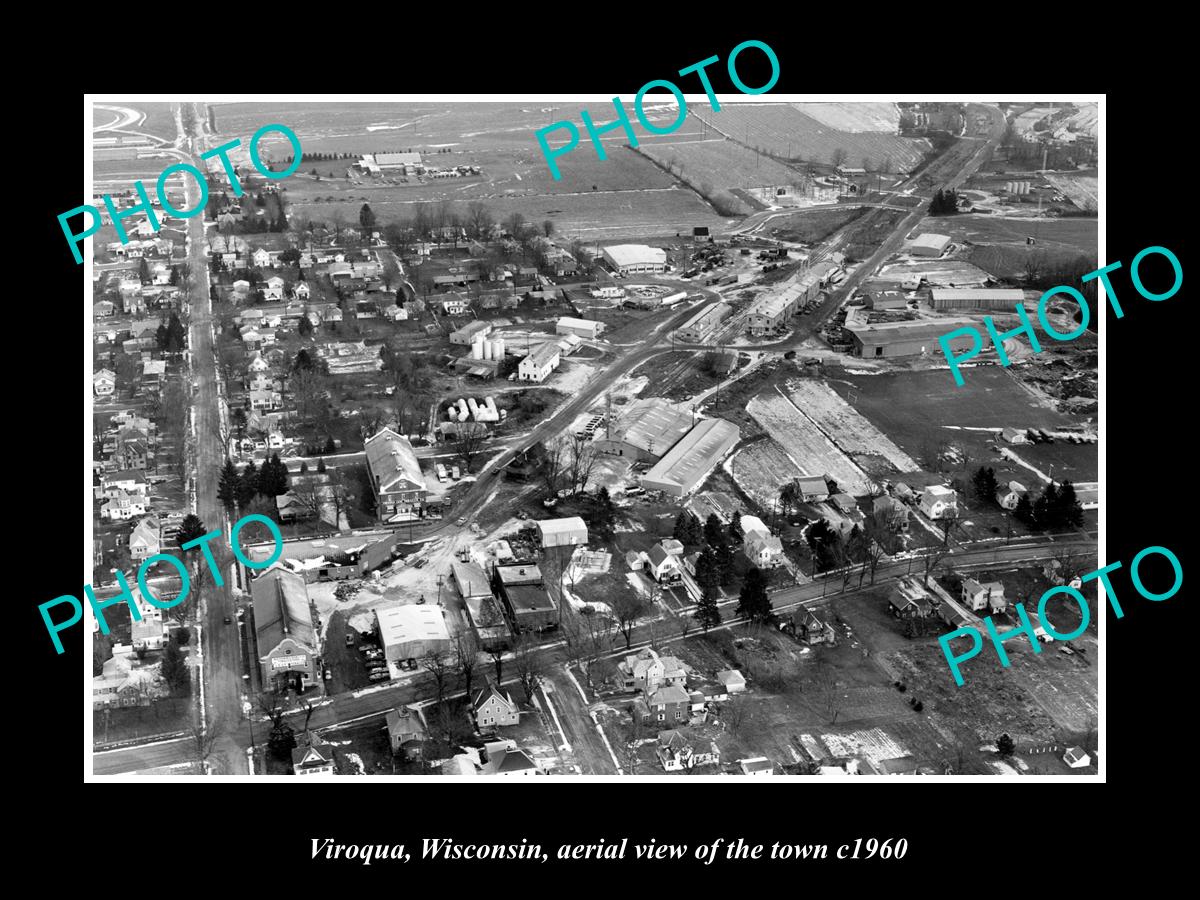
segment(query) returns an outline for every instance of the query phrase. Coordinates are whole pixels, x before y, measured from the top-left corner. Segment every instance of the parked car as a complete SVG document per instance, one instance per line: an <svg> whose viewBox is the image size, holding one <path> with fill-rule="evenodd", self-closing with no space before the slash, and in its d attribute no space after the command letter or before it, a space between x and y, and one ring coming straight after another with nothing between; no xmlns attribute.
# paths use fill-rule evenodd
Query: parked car
<svg viewBox="0 0 1200 900"><path fill-rule="evenodd" d="M347 647L353 647L355 644L355 638L353 634L347 634L345 641Z"/></svg>
<svg viewBox="0 0 1200 900"><path fill-rule="evenodd" d="M413 568L419 569L428 563L428 558L422 558L418 560L413 564Z"/></svg>
<svg viewBox="0 0 1200 900"><path fill-rule="evenodd" d="M457 525L460 527L465 526L467 521L465 517L460 517L457 521Z"/></svg>
<svg viewBox="0 0 1200 900"><path fill-rule="evenodd" d="M390 674L386 671L377 671L368 676L369 681L374 682L379 682L385 680L390 680Z"/></svg>

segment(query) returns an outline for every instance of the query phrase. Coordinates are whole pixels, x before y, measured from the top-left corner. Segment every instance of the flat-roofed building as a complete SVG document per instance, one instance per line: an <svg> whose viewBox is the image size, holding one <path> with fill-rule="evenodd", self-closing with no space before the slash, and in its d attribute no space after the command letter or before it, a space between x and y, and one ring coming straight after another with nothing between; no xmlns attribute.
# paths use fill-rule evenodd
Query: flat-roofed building
<svg viewBox="0 0 1200 900"><path fill-rule="evenodd" d="M319 682L320 660L320 645L304 578L278 564L274 564L261 572L250 585L257 651L263 688L303 690Z"/></svg>
<svg viewBox="0 0 1200 900"><path fill-rule="evenodd" d="M940 257L951 242L950 236L938 234L928 233L920 235L909 243L908 252L915 256L932 257Z"/></svg>
<svg viewBox="0 0 1200 900"><path fill-rule="evenodd" d="M557 622L557 607L546 589L540 569L535 563L515 563L511 565L497 565L493 571L492 587L494 595L503 602L514 632L536 631L555 626Z"/></svg>
<svg viewBox="0 0 1200 900"><path fill-rule="evenodd" d="M605 326L602 322L572 317L561 317L556 324L556 333L561 335L574 334L584 339L596 339L603 333Z"/></svg>
<svg viewBox="0 0 1200 900"><path fill-rule="evenodd" d="M488 335L492 329L492 323L487 321L473 320L450 334L450 344L470 346L475 339L477 335Z"/></svg>
<svg viewBox="0 0 1200 900"><path fill-rule="evenodd" d="M1016 307L1025 300L1025 292L1020 289L979 288L973 289L947 289L935 288L930 290L930 306L936 310L959 309L977 309L1015 311Z"/></svg>
<svg viewBox="0 0 1200 900"><path fill-rule="evenodd" d="M645 273L661 273L666 271L667 264L665 250L645 245L626 244L603 247L600 254L613 270L622 274Z"/></svg>
<svg viewBox="0 0 1200 900"><path fill-rule="evenodd" d="M419 514L427 493L425 481L418 461L407 438L385 427L366 441L364 446L372 488L376 501L377 515L381 522L400 521Z"/></svg>
<svg viewBox="0 0 1200 900"><path fill-rule="evenodd" d="M652 397L637 400L627 406L617 423L610 425L594 442L598 451L642 461L657 462L694 426L694 415L686 406L673 404L662 398Z"/></svg>
<svg viewBox="0 0 1200 900"><path fill-rule="evenodd" d="M699 343L706 341L732 312L732 308L727 304L720 302L698 312L676 331L676 336L681 340Z"/></svg>
<svg viewBox="0 0 1200 900"><path fill-rule="evenodd" d="M644 489L660 491L672 497L683 497L699 486L721 459L738 441L740 434L737 426L722 419L707 419L697 424L648 472L641 478Z"/></svg>
<svg viewBox="0 0 1200 900"><path fill-rule="evenodd" d="M385 609L377 608L373 610L376 630L388 661L397 662L416 659L429 652L444 652L450 649L450 637L442 608L433 604L408 604Z"/></svg>
<svg viewBox="0 0 1200 900"><path fill-rule="evenodd" d="M868 292L866 307L875 310L902 310L907 308L907 300L903 293L896 291L885 290Z"/></svg>
<svg viewBox="0 0 1200 900"><path fill-rule="evenodd" d="M540 534L541 548L546 548L560 546L579 546L586 545L588 541L588 532L586 524L580 516L540 520L536 522Z"/></svg>
<svg viewBox="0 0 1200 900"><path fill-rule="evenodd" d="M890 358L912 356L941 356L943 351L938 339L972 322L965 319L917 319L908 321L868 323L865 310L857 309L848 313L844 327L851 333L854 343L854 355L866 358ZM959 351L973 346L972 335L955 335L949 342L952 350Z"/></svg>
<svg viewBox="0 0 1200 900"><path fill-rule="evenodd" d="M380 169L413 167L422 165L420 152L393 152L389 153L373 153L373 161Z"/></svg>

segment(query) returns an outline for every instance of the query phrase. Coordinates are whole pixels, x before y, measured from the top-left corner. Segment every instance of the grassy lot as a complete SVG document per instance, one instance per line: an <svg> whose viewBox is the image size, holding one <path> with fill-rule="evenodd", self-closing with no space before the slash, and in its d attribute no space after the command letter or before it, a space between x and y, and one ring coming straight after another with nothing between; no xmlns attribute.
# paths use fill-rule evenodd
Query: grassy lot
<svg viewBox="0 0 1200 900"><path fill-rule="evenodd" d="M118 707L93 711L93 738L95 743L110 743L187 730L192 725L190 700L186 698L156 700L148 707Z"/></svg>
<svg viewBox="0 0 1200 900"><path fill-rule="evenodd" d="M674 166L681 178L698 187L706 184L718 190L722 189L756 187L767 185L785 185L799 178L799 173L789 167L761 154L728 140L690 141L654 144L640 148L644 153L665 167Z"/></svg>
<svg viewBox="0 0 1200 900"><path fill-rule="evenodd" d="M335 756L344 766L349 762L348 755L355 754L362 762L363 774L378 775L409 774L403 761L393 758L384 717L374 717L359 724L323 731L320 736L334 745Z"/></svg>
<svg viewBox="0 0 1200 900"><path fill-rule="evenodd" d="M808 243L816 243L822 241L850 222L862 215L864 211L862 208L835 208L817 208L773 219L768 227L770 232L774 237L784 240Z"/></svg>

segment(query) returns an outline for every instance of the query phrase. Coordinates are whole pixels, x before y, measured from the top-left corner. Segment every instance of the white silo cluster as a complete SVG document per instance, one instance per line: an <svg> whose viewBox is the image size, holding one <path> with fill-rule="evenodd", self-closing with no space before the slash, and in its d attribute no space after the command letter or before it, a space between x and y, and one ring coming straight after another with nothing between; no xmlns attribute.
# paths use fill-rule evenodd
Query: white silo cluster
<svg viewBox="0 0 1200 900"><path fill-rule="evenodd" d="M471 358L479 360L493 360L498 361L503 359L505 352L505 342L501 339L489 340L479 333L472 341Z"/></svg>
<svg viewBox="0 0 1200 900"><path fill-rule="evenodd" d="M448 418L452 422L465 422L473 420L477 422L497 422L506 418L507 411L498 409L493 397L489 396L481 402L473 398L460 399L451 403L447 411Z"/></svg>

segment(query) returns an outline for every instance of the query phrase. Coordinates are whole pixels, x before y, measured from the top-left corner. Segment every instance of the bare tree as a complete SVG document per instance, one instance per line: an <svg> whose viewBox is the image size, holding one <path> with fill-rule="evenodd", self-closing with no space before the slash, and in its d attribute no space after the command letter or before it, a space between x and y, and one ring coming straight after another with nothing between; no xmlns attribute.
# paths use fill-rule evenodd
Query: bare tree
<svg viewBox="0 0 1200 900"><path fill-rule="evenodd" d="M816 709L826 717L831 725L836 724L840 712L842 699L835 669L823 654L814 663L810 694Z"/></svg>
<svg viewBox="0 0 1200 900"><path fill-rule="evenodd" d="M455 669L463 684L468 702L472 701L472 684L479 660L479 647L474 635L470 630L460 632L455 638L453 648Z"/></svg>
<svg viewBox="0 0 1200 900"><path fill-rule="evenodd" d="M565 456L564 449L562 441L557 441L550 444L541 444L537 454L539 461L539 473L548 491L554 496L561 487L564 476Z"/></svg>
<svg viewBox="0 0 1200 900"><path fill-rule="evenodd" d="M190 730L194 760L200 767L202 771L207 774L210 757L213 755L214 746L223 732L223 727L219 719L214 717L207 723L207 727L203 727L197 722L193 724Z"/></svg>
<svg viewBox="0 0 1200 900"><path fill-rule="evenodd" d="M450 678L454 671L454 657L448 653L436 650L429 650L420 657L420 665L430 672L434 680L436 703L441 704L445 698L446 690Z"/></svg>
<svg viewBox="0 0 1200 900"><path fill-rule="evenodd" d="M923 584L928 589L930 576L933 572L946 558L951 553L950 542L950 535L958 525L957 518L950 516L946 516L938 521L942 532L942 539L941 543L927 551L923 558Z"/></svg>
<svg viewBox="0 0 1200 900"><path fill-rule="evenodd" d="M493 224L493 219L485 204L479 201L473 201L468 204L466 220L468 224L468 230L472 238L478 239L490 237Z"/></svg>
<svg viewBox="0 0 1200 900"><path fill-rule="evenodd" d="M503 657L507 650L506 646L501 642L494 641L485 646L485 651L493 663L495 675L495 682L498 686L502 683L503 665L504 662Z"/></svg>
<svg viewBox="0 0 1200 900"><path fill-rule="evenodd" d="M873 511L865 520L863 529L865 541L863 549L863 568L870 573L870 583L874 585L877 567L882 558L896 552L900 543L897 533L897 527L902 514L890 505Z"/></svg>
<svg viewBox="0 0 1200 900"><path fill-rule="evenodd" d="M455 447L458 457L462 460L465 473L471 473L473 462L482 451L487 440L487 428L478 423L468 422L461 423Z"/></svg>
<svg viewBox="0 0 1200 900"><path fill-rule="evenodd" d="M730 695L728 700L720 704L719 711L719 716L722 722L728 727L730 732L736 736L742 735L751 718L751 708L749 702L743 695Z"/></svg>
<svg viewBox="0 0 1200 900"><path fill-rule="evenodd" d="M547 669L543 656L538 651L538 645L529 633L518 635L514 642L512 664L527 698L532 703L536 691L545 676Z"/></svg>
<svg viewBox="0 0 1200 900"><path fill-rule="evenodd" d="M577 494L584 490L598 459L599 455L590 435L575 434L570 437L567 451L569 480L571 493Z"/></svg>
<svg viewBox="0 0 1200 900"><path fill-rule="evenodd" d="M667 618L669 622L679 633L680 639L686 639L692 628L696 623L694 617L680 612L673 609L668 609L667 614Z"/></svg>
<svg viewBox="0 0 1200 900"><path fill-rule="evenodd" d="M635 709L631 709L631 719L624 729L623 739L621 743L622 758L626 775L637 775L641 761L638 752L641 744L645 739L652 736L649 729Z"/></svg>
<svg viewBox="0 0 1200 900"><path fill-rule="evenodd" d="M645 616L650 611L644 598L637 592L628 587L617 592L610 603L618 629L625 639L627 649L631 649L632 634L638 618Z"/></svg>

